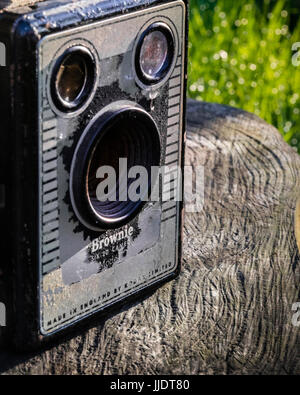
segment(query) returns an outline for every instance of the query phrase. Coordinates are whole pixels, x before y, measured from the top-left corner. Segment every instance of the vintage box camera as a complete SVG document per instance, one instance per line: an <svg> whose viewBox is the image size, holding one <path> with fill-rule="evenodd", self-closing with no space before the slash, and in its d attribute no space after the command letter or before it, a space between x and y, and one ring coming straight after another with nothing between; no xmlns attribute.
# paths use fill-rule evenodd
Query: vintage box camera
<svg viewBox="0 0 300 395"><path fill-rule="evenodd" d="M99 312L103 313L177 275L180 269L182 210L181 199L164 199L165 186L175 189L182 184L175 180L183 164L187 43L187 1L129 0L125 2L113 0L58 1L48 0L31 7L19 8L0 15L0 40L5 50L5 66L0 67L1 89L1 197L2 247L0 301L7 306L7 332L18 346L38 343L59 334ZM165 183L162 168L177 171L172 182Z"/></svg>

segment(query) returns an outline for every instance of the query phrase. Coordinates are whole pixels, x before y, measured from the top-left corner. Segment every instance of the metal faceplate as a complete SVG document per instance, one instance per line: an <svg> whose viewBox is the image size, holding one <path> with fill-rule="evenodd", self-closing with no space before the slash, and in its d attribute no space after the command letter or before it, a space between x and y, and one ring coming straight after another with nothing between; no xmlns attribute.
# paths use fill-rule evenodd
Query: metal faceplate
<svg viewBox="0 0 300 395"><path fill-rule="evenodd" d="M185 8L183 1L175 1L167 4L108 19L47 36L40 41L38 49L39 65L39 88L40 172L40 330L43 335L50 335L145 288L169 277L176 271L178 264L178 247L180 215L180 203L172 201L161 201L147 204L135 219L121 228L96 234L85 231L74 214L69 201L69 156L77 136L81 129L82 113L66 117L54 108L49 90L49 80L54 62L66 48L78 44L88 47L98 61L99 66L96 92L122 92L121 98L111 96L111 102L126 99L135 104L137 97L153 98L153 115L162 120L158 124L163 144L163 163L170 167L181 166L182 136L182 111L184 78ZM176 56L172 73L164 85L147 90L137 84L132 58L137 38L149 22L166 22L172 29L176 43ZM89 111L88 106L95 106L93 99L84 111ZM103 110L99 104L99 111Z"/></svg>

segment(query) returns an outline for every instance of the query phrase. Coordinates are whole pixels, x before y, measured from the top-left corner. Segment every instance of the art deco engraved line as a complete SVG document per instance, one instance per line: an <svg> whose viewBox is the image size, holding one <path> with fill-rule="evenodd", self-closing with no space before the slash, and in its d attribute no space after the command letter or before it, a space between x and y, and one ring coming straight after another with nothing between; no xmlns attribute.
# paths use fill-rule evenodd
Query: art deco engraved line
<svg viewBox="0 0 300 395"><path fill-rule="evenodd" d="M177 106L169 107L168 116L170 117L176 115L174 114L179 114L180 109L179 105L175 105Z"/></svg>
<svg viewBox="0 0 300 395"><path fill-rule="evenodd" d="M171 175L175 173L178 169L177 162L177 160L174 165L170 166L169 164L168 167L168 171L165 171L165 176L167 175Z"/></svg>
<svg viewBox="0 0 300 395"><path fill-rule="evenodd" d="M53 191L43 195L43 204L47 203L48 202L53 200L57 200L58 194L56 189L55 191Z"/></svg>
<svg viewBox="0 0 300 395"><path fill-rule="evenodd" d="M177 141L167 144L166 151L166 156L168 156L175 153L176 152L178 152L178 141Z"/></svg>
<svg viewBox="0 0 300 395"><path fill-rule="evenodd" d="M167 161L166 166L174 165L178 164L178 158L176 158L176 159L170 162L168 162Z"/></svg>
<svg viewBox="0 0 300 395"><path fill-rule="evenodd" d="M44 214L43 216L43 223L45 224L49 222L58 218L58 210L55 210L47 214Z"/></svg>
<svg viewBox="0 0 300 395"><path fill-rule="evenodd" d="M174 134L177 134L178 136L179 132L179 124L177 123L173 125L168 128L167 132L167 136L168 138Z"/></svg>
<svg viewBox="0 0 300 395"><path fill-rule="evenodd" d="M167 125L168 123L166 147L165 165L169 167L169 171L165 175L169 175L169 179L163 187L163 194L169 194L172 198L172 199L162 203L162 224L177 217L177 202L172 195L176 193L178 179L177 168L179 157L179 139L180 117L181 87L181 58L180 56L177 62L177 66L174 70L172 77L169 84L168 117Z"/></svg>
<svg viewBox="0 0 300 395"><path fill-rule="evenodd" d="M172 77L175 77L181 75L181 64L180 64L176 66L173 72Z"/></svg>
<svg viewBox="0 0 300 395"><path fill-rule="evenodd" d="M174 161L178 160L178 151L168 156L166 162L165 160L165 165L167 165L174 162Z"/></svg>
<svg viewBox="0 0 300 395"><path fill-rule="evenodd" d="M44 264L43 267L43 275L45 275L56 269L59 265L61 260L57 259L53 261L49 264Z"/></svg>
<svg viewBox="0 0 300 395"><path fill-rule="evenodd" d="M177 77L171 78L169 84L169 86L170 88L179 86L181 83L181 77L179 76Z"/></svg>
<svg viewBox="0 0 300 395"><path fill-rule="evenodd" d="M178 168L174 166L174 168L172 169L167 169L171 171L165 172L164 171L164 176L166 181L165 182L163 185L169 185L172 180L177 180L178 178Z"/></svg>
<svg viewBox="0 0 300 395"><path fill-rule="evenodd" d="M166 219L166 218L171 216L175 214L176 214L177 208L175 205L174 207L169 209L162 213L162 219Z"/></svg>
<svg viewBox="0 0 300 395"><path fill-rule="evenodd" d="M52 119L44 120L43 123L43 131L46 131L51 129L55 129L56 127L56 119L54 118L50 118Z"/></svg>
<svg viewBox="0 0 300 395"><path fill-rule="evenodd" d="M177 180L172 180L171 182L164 185L163 188L162 192L165 196L165 194L170 194L170 192L172 192L176 190L178 186Z"/></svg>
<svg viewBox="0 0 300 395"><path fill-rule="evenodd" d="M181 87L180 86L176 86L178 87L172 88L170 89L169 94L169 98L176 97L174 96L179 96L180 98L181 94L180 96L181 91Z"/></svg>
<svg viewBox="0 0 300 395"><path fill-rule="evenodd" d="M179 115L177 115L168 119L168 126L180 125L179 124Z"/></svg>
<svg viewBox="0 0 300 395"><path fill-rule="evenodd" d="M48 173L46 172L51 171L55 169L56 171L57 167L57 160L53 160L48 162L47 162L43 164L43 173Z"/></svg>
<svg viewBox="0 0 300 395"><path fill-rule="evenodd" d="M162 187L162 193L164 194L169 193L169 192L174 190L178 185L178 183L177 178L173 178L175 179L171 179L168 183L167 181Z"/></svg>
<svg viewBox="0 0 300 395"><path fill-rule="evenodd" d="M55 180L50 182L49 182L45 184L44 183L43 189L44 194L46 192L53 191L51 190L57 189L58 185L57 180Z"/></svg>
<svg viewBox="0 0 300 395"><path fill-rule="evenodd" d="M59 249L56 249L56 250L47 254L43 256L42 261L43 265L45 263L49 263L53 260L58 258L59 256Z"/></svg>
<svg viewBox="0 0 300 395"><path fill-rule="evenodd" d="M57 239L53 241L43 245L43 253L46 253L54 250L58 248L59 246L59 240Z"/></svg>
<svg viewBox="0 0 300 395"><path fill-rule="evenodd" d="M167 143L167 147L169 147L175 144L179 145L177 144L179 143L178 138L179 138L178 133L177 134L176 132L168 136Z"/></svg>
<svg viewBox="0 0 300 395"><path fill-rule="evenodd" d="M45 142L52 139L56 139L57 137L57 133L56 129L51 129L51 130L43 132L42 139L43 137L43 142Z"/></svg>
<svg viewBox="0 0 300 395"><path fill-rule="evenodd" d="M177 202L171 201L169 200L162 203L162 212L166 212L171 209L175 207L176 207Z"/></svg>
<svg viewBox="0 0 300 395"><path fill-rule="evenodd" d="M57 151L55 150L50 150L52 151L48 151L43 154L43 161L44 163L57 158Z"/></svg>
<svg viewBox="0 0 300 395"><path fill-rule="evenodd" d="M45 214L51 212L53 210L58 208L58 202L59 201L55 200L49 203L44 205L43 208L43 213Z"/></svg>
<svg viewBox="0 0 300 395"><path fill-rule="evenodd" d="M43 243L45 244L52 241L57 239L59 235L59 234L58 230L54 230L56 231L53 231L47 234L43 235Z"/></svg>
<svg viewBox="0 0 300 395"><path fill-rule="evenodd" d="M56 148L57 143L56 140L52 140L54 139L48 141L43 144L43 152L45 152L54 149L52 148Z"/></svg>
<svg viewBox="0 0 300 395"><path fill-rule="evenodd" d="M42 158L42 205L42 260L43 274L45 274L56 267L59 262L59 235L58 230L59 226L58 217L58 198L57 167L57 128L56 121L51 110L45 109L43 113L44 119L42 126L42 149L43 153ZM48 117L52 114L52 118Z"/></svg>
<svg viewBox="0 0 300 395"><path fill-rule="evenodd" d="M50 222L43 226L43 235L45 235L49 232L54 231L52 230L57 230L59 228L59 224L58 220L57 220Z"/></svg>
<svg viewBox="0 0 300 395"><path fill-rule="evenodd" d="M57 171L56 169L45 173L44 172L43 179L43 183L46 183L55 179L57 179Z"/></svg>
<svg viewBox="0 0 300 395"><path fill-rule="evenodd" d="M176 105L179 105L180 101L180 96L177 95L172 98L170 98L168 103L169 105L169 107Z"/></svg>
<svg viewBox="0 0 300 395"><path fill-rule="evenodd" d="M177 216L176 212L175 214L163 219L162 218L162 223L164 223L170 220L175 218L175 220Z"/></svg>

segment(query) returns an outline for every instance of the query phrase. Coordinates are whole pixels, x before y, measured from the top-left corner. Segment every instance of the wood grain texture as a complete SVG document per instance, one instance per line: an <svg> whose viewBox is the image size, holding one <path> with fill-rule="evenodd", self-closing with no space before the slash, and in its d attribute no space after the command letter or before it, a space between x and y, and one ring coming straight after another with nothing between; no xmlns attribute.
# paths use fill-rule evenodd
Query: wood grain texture
<svg viewBox="0 0 300 395"><path fill-rule="evenodd" d="M298 248L300 253L300 198L299 198L296 204L295 217L295 232Z"/></svg>
<svg viewBox="0 0 300 395"><path fill-rule="evenodd" d="M189 101L188 106L188 133L186 163L195 167L201 164L205 169L205 202L203 212L185 215L183 271L176 280L165 285L140 303L133 306L126 306L122 312L111 317L103 324L94 326L86 332L40 354L18 356L7 353L0 357L2 368L9 374L113 374L300 374L300 329L292 325L292 304L300 300L300 260L294 232L294 217L296 202L300 189L300 157L283 140L277 130L252 114L219 105Z"/></svg>
<svg viewBox="0 0 300 395"><path fill-rule="evenodd" d="M0 10L3 9L8 9L21 6L28 6L40 2L44 0L0 0Z"/></svg>

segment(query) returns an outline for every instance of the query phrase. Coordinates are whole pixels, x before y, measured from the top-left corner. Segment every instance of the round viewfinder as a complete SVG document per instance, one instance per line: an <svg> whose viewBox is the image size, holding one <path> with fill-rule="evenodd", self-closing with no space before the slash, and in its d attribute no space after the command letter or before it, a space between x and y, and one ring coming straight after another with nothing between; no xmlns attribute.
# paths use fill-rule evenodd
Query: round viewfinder
<svg viewBox="0 0 300 395"><path fill-rule="evenodd" d="M172 67L174 56L174 39L172 31L166 24L160 23L155 23L148 28L142 35L137 46L135 64L136 62L136 71L139 78L142 82L149 85L157 83L164 79Z"/></svg>
<svg viewBox="0 0 300 395"><path fill-rule="evenodd" d="M148 198L154 181L153 175L160 164L160 155L161 151L159 134L156 124L150 115L142 109L126 107L116 111L105 113L89 125L77 147L73 160L70 183L71 197L74 210L83 224L92 229L104 229L117 228L128 222L139 212ZM138 175L131 171L135 169L144 171ZM137 179L139 187L135 190ZM136 191L138 198L133 198ZM143 182L141 177L145 178Z"/></svg>
<svg viewBox="0 0 300 395"><path fill-rule="evenodd" d="M93 56L87 48L79 46L75 46L67 50L57 61L52 75L51 86L52 96L56 106L62 111L68 112L77 110L79 108L85 103L90 96L95 84L96 76L95 66Z"/></svg>

